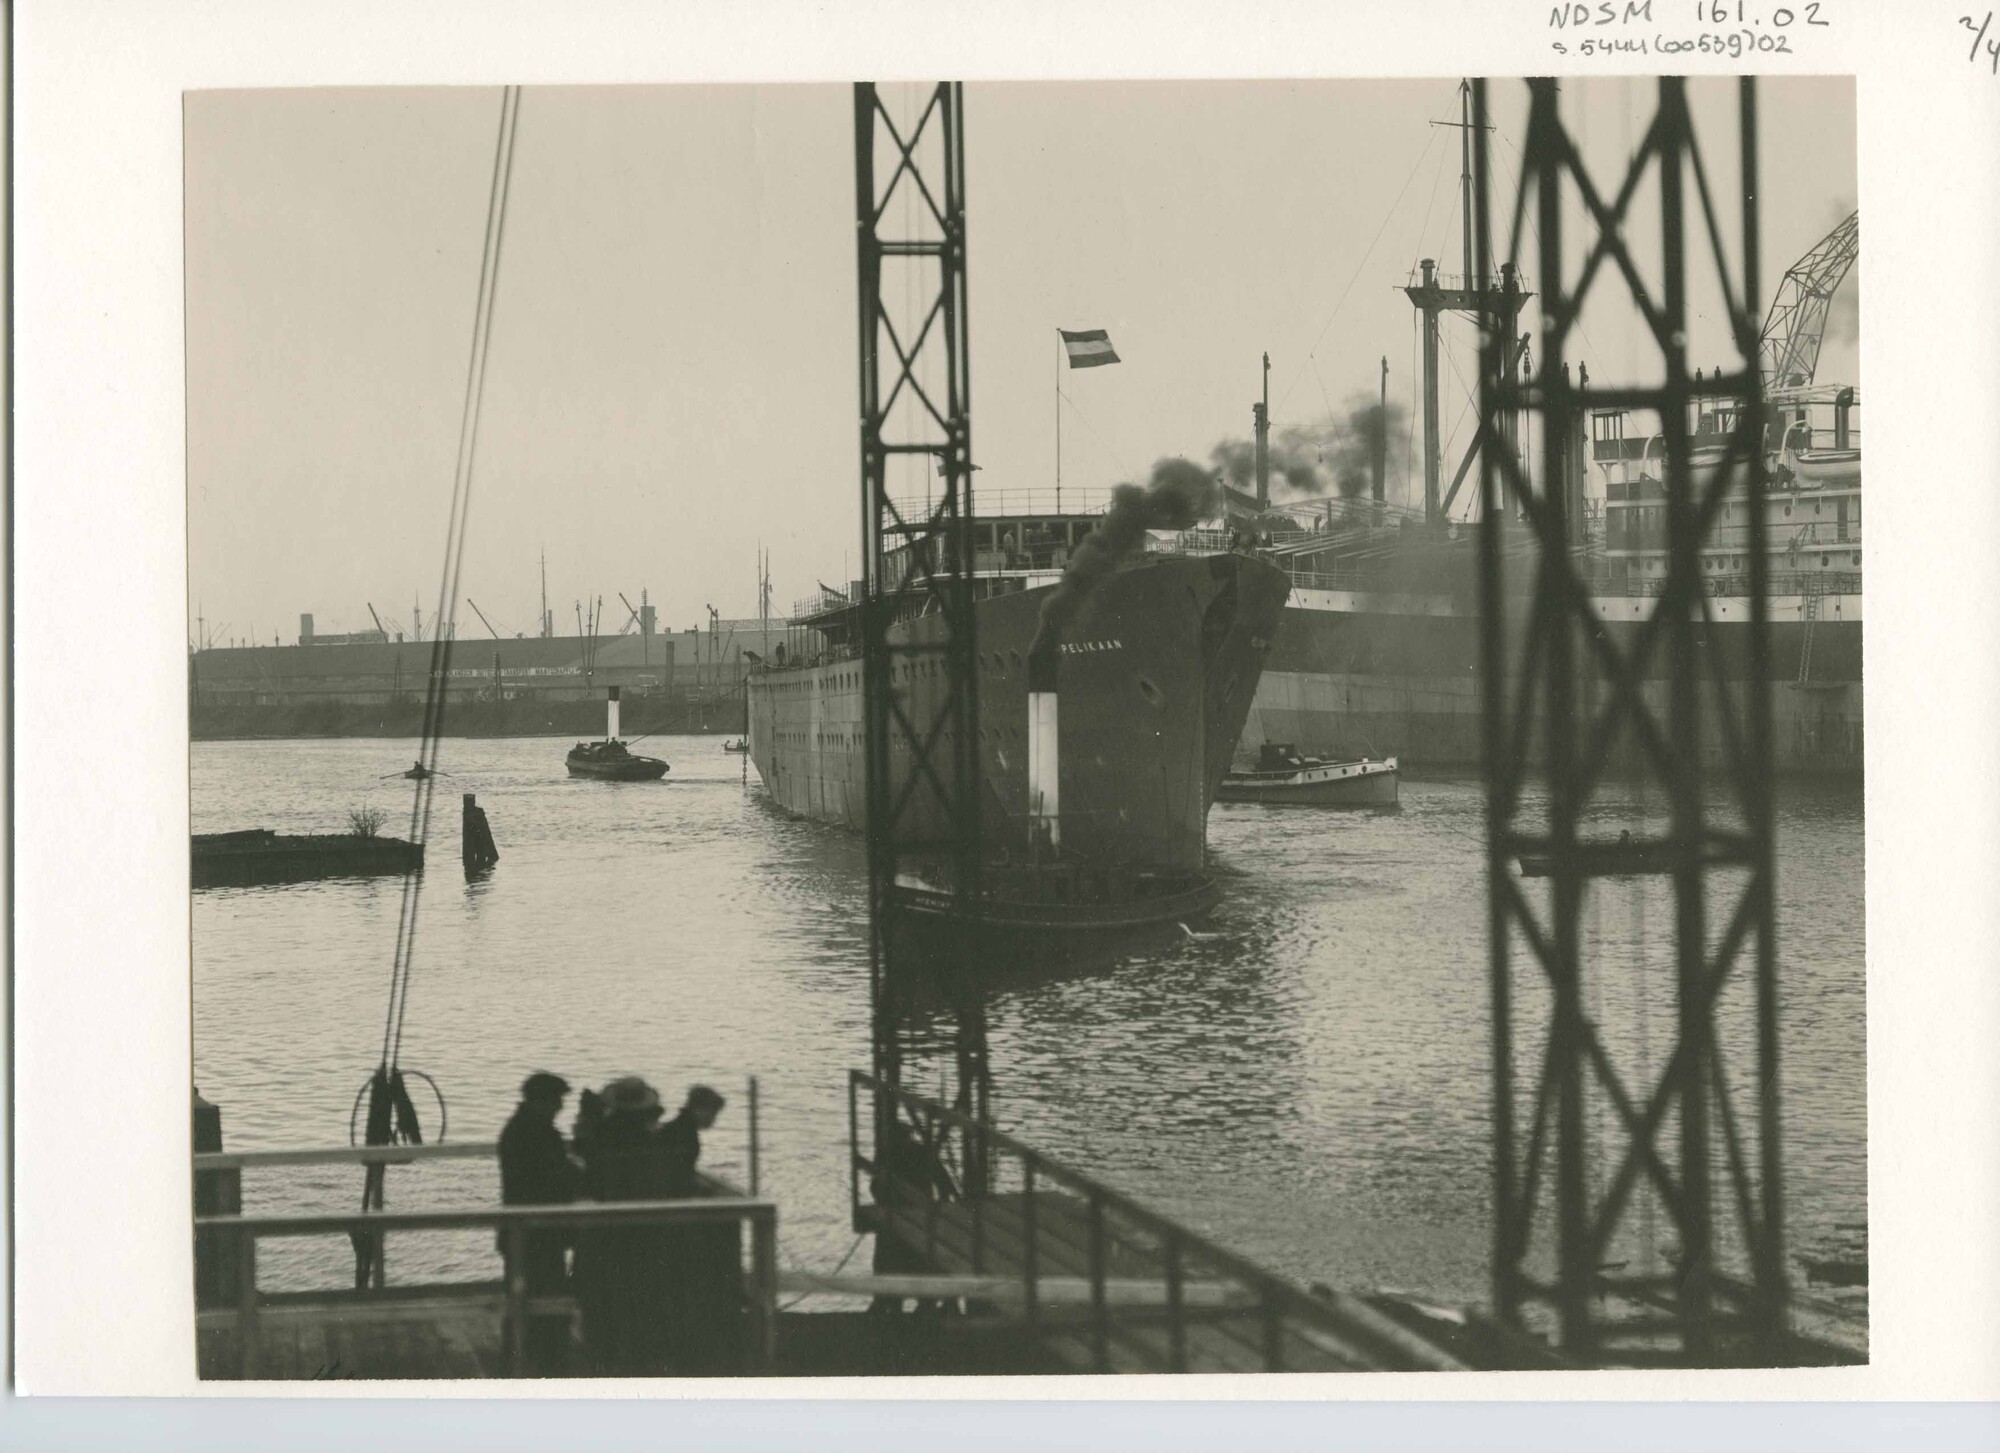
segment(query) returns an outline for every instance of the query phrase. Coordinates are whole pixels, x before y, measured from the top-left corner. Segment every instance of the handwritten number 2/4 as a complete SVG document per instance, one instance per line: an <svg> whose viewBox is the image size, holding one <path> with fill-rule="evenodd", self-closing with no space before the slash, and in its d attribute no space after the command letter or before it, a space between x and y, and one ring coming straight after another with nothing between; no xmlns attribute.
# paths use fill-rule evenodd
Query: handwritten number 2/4
<svg viewBox="0 0 2000 1453"><path fill-rule="evenodd" d="M1993 12L1989 10L1984 18L1976 26L1971 16L1960 17L1960 24L1968 30L1976 30L1974 41L1968 55L1969 60L1976 63L1983 44L1986 52L1992 59L1992 69L1995 74L2000 74L2000 35L1990 40L1986 38L1993 21Z"/></svg>

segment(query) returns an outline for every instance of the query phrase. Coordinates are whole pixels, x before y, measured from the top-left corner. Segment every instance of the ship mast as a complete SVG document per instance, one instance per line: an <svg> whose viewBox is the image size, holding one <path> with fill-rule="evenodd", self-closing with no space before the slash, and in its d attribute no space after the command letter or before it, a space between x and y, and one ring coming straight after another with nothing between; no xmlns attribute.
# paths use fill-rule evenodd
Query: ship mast
<svg viewBox="0 0 2000 1453"><path fill-rule="evenodd" d="M1439 360L1441 316L1447 312L1467 313L1504 335L1508 342L1502 353L1504 375L1511 378L1525 351L1525 340L1517 339L1518 316L1529 295L1521 290L1514 264L1503 263L1497 285L1493 285L1479 266L1472 220L1471 143L1474 131L1493 129L1490 123L1475 123L1471 116L1470 82L1460 83L1461 117L1458 121L1431 121L1431 125L1461 128L1464 272L1457 287L1448 287L1433 258L1421 259L1421 282L1403 289L1423 315L1423 357L1424 507L1427 527L1441 528L1480 448L1489 443L1487 422L1483 418L1447 491L1442 485L1442 444L1439 434ZM1509 420L1499 426L1503 436L1511 429Z"/></svg>
<svg viewBox="0 0 2000 1453"><path fill-rule="evenodd" d="M1262 355L1262 398L1253 406L1254 444L1254 487L1260 511L1268 507L1269 415L1268 383L1270 366L1269 356L1267 352Z"/></svg>

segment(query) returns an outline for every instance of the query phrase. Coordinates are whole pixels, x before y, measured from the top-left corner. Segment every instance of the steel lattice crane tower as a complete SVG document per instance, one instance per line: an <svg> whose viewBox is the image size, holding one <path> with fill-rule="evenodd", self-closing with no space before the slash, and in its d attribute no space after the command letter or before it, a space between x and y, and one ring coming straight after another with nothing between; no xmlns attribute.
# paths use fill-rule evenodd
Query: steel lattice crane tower
<svg viewBox="0 0 2000 1453"><path fill-rule="evenodd" d="M1487 327L1481 401L1490 438L1515 409L1540 415L1538 470L1505 447L1483 453L1479 547L1493 1049L1495 1311L1508 1323L1545 1334L1580 1363L1779 1363L1795 1356L1789 1327L1781 1153L1762 357L1759 319L1756 81L1739 82L1734 191L1716 190L1695 133L1683 80L1663 77L1643 142L1618 175L1595 179L1564 121L1554 80L1529 81L1528 126L1504 256L1518 263L1528 222L1538 237L1541 335L1534 377L1517 381L1500 363L1510 340ZM1593 604L1571 502L1581 421L1592 408L1648 411L1659 419L1667 576L1634 636L1613 638ZM1658 1064L1601 1030L1602 964L1587 961L1585 902L1596 879L1663 876L1672 901L1674 1040ZM1726 500L1746 504L1752 610L1745 669L1733 675L1704 644L1711 609L1700 566ZM1635 383L1570 383L1565 350L1592 285L1617 289L1644 325ZM1591 817L1611 763L1622 753L1636 763L1639 791L1664 795L1669 827L1659 838L1610 842ZM1723 296L1737 357L1711 380L1697 380L1687 362L1691 275ZM1668 1266L1623 1268L1640 1197L1656 1203L1677 1248ZM1486 142L1487 83L1474 86L1477 205L1484 224L1497 204ZM1635 196L1658 201L1659 251L1638 251L1625 226ZM1693 411L1728 427L1700 438L1716 451L1696 470ZM1518 879L1513 867L1530 854L1547 866L1541 884ZM1564 224L1588 218L1583 246L1565 253ZM1718 761L1704 762L1698 744L1706 725L1723 743ZM1645 992L1643 963L1614 988ZM1524 526L1508 522L1500 501L1519 500ZM1482 224L1479 272L1490 271ZM1656 256L1659 291L1644 281Z"/></svg>
<svg viewBox="0 0 2000 1453"><path fill-rule="evenodd" d="M1758 363L1765 393L1812 384L1831 301L1858 256L1858 210L1841 222L1787 271L1774 297L1758 341Z"/></svg>
<svg viewBox="0 0 2000 1453"><path fill-rule="evenodd" d="M916 93L900 127L873 83L854 86L859 340L862 569L861 593L874 1075L885 1086L901 1086L907 1056L939 1041L919 1037L925 1014L941 1007L947 1021L956 1082L945 1096L961 1113L987 1120L989 1082L978 941L962 912L981 892L981 864L976 647L974 641L971 452L962 85L946 82ZM949 883L957 911L919 948L897 884L913 870ZM981 1147L969 1137L962 1150L961 1185L968 1196L984 1189ZM878 1095L874 1113L878 1152L892 1128L893 1105ZM920 694L908 686L920 673L928 685Z"/></svg>

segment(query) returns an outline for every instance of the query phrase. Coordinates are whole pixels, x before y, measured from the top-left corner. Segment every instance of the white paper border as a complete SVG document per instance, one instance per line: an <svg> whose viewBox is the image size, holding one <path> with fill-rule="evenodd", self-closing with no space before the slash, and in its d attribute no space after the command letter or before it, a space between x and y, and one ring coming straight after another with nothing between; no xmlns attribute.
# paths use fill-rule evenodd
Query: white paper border
<svg viewBox="0 0 2000 1453"><path fill-rule="evenodd" d="M186 866L180 94L190 88L253 86L1080 77L1652 73L1657 61L1551 64L1547 0L1528 3L942 4L391 3L387 0L68 0L16 9L15 1069L16 1374L28 1392L219 1392L193 1380L186 1162L189 1047ZM1872 1365L1827 1371L1149 1379L863 1380L695 1385L703 1397L1303 1398L1990 1397L2000 1391L2000 835L1994 544L2000 541L2000 302L1993 242L2000 216L2000 81L1966 62L1960 9L1826 0L1834 22L1794 64L1799 71L1857 74L1864 237L1862 338L1870 407L1871 581L1867 638ZM254 1386L256 1395L681 1396L688 1385L591 1383ZM1662 17L1693 0L1653 0Z"/></svg>

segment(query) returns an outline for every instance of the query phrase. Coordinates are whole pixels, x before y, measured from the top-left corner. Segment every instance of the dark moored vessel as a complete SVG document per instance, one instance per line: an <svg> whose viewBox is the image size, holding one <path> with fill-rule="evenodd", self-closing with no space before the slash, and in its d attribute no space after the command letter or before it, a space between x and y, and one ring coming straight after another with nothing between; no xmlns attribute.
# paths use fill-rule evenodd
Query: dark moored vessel
<svg viewBox="0 0 2000 1453"><path fill-rule="evenodd" d="M1062 580L1071 552L1099 523L1096 515L1014 515L978 521L977 632L982 827L988 860L1000 868L1060 861L1063 874L1042 873L1036 895L1062 896L1070 874L1117 870L1161 899L1202 892L1206 816L1241 732L1289 585L1281 569L1243 554L1134 554L1090 590L1062 631L1057 650L1043 652L1032 692L1030 659L1046 602ZM854 606L845 596L825 590L795 612L791 656L769 665L749 683L750 748L761 777L778 804L803 816L857 828L866 825L863 689ZM913 720L931 719L931 698L948 689L944 673L925 664L900 664L894 687L910 694ZM907 643L943 636L937 617L919 616L892 628ZM919 793L903 827L917 836L936 833ZM892 791L909 767L901 754L891 754ZM1031 802L1031 770L1042 785Z"/></svg>
<svg viewBox="0 0 2000 1453"><path fill-rule="evenodd" d="M281 835L265 828L191 836L191 886L195 889L302 882L320 878L401 874L422 869L424 846L395 838L361 834Z"/></svg>

